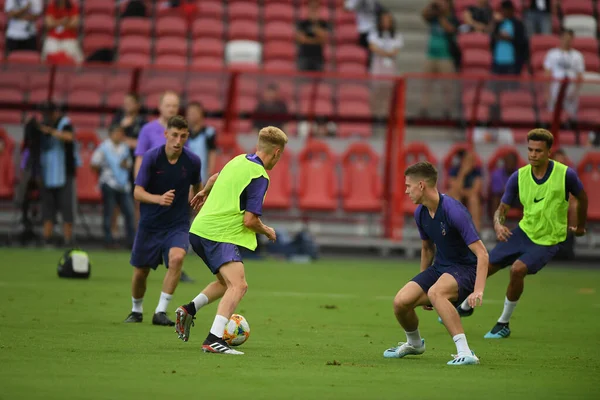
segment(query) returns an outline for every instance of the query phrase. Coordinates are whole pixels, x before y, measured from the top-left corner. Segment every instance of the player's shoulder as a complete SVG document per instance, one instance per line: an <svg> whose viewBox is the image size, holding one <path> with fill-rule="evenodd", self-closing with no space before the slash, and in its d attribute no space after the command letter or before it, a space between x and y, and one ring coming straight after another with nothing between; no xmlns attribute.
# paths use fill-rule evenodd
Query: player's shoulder
<svg viewBox="0 0 600 400"><path fill-rule="evenodd" d="M186 158L190 161L195 164L200 164L201 160L199 156L197 155L192 151L185 147L183 149L182 156Z"/></svg>
<svg viewBox="0 0 600 400"><path fill-rule="evenodd" d="M421 204L418 204L414 212L414 217L416 221L418 221L420 220L420 216L424 208L425 207Z"/></svg>
<svg viewBox="0 0 600 400"><path fill-rule="evenodd" d="M463 203L446 194L442 194L443 198L442 205L442 209L447 218L451 220L458 220L464 217L465 213L469 214L467 209Z"/></svg>
<svg viewBox="0 0 600 400"><path fill-rule="evenodd" d="M154 147L150 149L144 153L144 158L154 159L158 158L158 157L163 150L165 146L163 145L155 147Z"/></svg>

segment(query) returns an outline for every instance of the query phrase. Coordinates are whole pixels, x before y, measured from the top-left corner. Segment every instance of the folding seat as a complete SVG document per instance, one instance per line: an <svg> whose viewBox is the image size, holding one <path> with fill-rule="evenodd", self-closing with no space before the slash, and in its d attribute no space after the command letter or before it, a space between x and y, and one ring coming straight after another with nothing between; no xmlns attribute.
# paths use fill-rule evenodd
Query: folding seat
<svg viewBox="0 0 600 400"><path fill-rule="evenodd" d="M553 48L559 47L560 43L560 38L556 35L550 35L541 34L537 35L533 35L530 40L530 50L532 54L539 52L545 53L549 50Z"/></svg>
<svg viewBox="0 0 600 400"><path fill-rule="evenodd" d="M573 48L583 53L589 53L598 54L598 48L599 44L597 39L593 37L574 37L572 44Z"/></svg>
<svg viewBox="0 0 600 400"><path fill-rule="evenodd" d="M83 2L83 16L94 15L105 15L111 17L114 21L115 15L115 6L114 2L107 1L103 0L88 0Z"/></svg>
<svg viewBox="0 0 600 400"><path fill-rule="evenodd" d="M356 27L356 16L354 12L339 8L335 10L335 15L334 19L335 23L335 27L337 28L341 26L350 25ZM359 36L358 31L356 31L356 42L358 42L358 38Z"/></svg>
<svg viewBox="0 0 600 400"><path fill-rule="evenodd" d="M67 82L70 91L87 90L99 92L103 92L106 87L106 82L108 75L101 73L89 72L85 73L78 74L74 76Z"/></svg>
<svg viewBox="0 0 600 400"><path fill-rule="evenodd" d="M154 65L158 67L186 67L188 64L188 60L187 56L181 55L161 55L156 57L154 61Z"/></svg>
<svg viewBox="0 0 600 400"><path fill-rule="evenodd" d="M244 134L248 134L252 132L252 121L247 119L239 119L237 120L236 120L233 126L234 128L234 132L237 133Z"/></svg>
<svg viewBox="0 0 600 400"><path fill-rule="evenodd" d="M368 102L370 98L370 91L368 87L364 85L354 84L344 84L338 88L338 91L337 95L338 101L343 100L355 100L359 101Z"/></svg>
<svg viewBox="0 0 600 400"><path fill-rule="evenodd" d="M587 152L578 164L578 174L587 193L589 199L600 199L600 152ZM596 221L600 221L600 201L594 200L589 202L588 207L588 219Z"/></svg>
<svg viewBox="0 0 600 400"><path fill-rule="evenodd" d="M295 21L294 10L293 6L289 4L273 4L263 8L264 16L264 21L268 23L274 21L278 21L290 24Z"/></svg>
<svg viewBox="0 0 600 400"><path fill-rule="evenodd" d="M133 54L150 55L151 47L151 42L149 37L139 36L130 36L126 37L122 37L119 42L119 53L121 56L129 54Z"/></svg>
<svg viewBox="0 0 600 400"><path fill-rule="evenodd" d="M150 65L150 55L146 54L128 53L129 54L120 55L117 63L119 67L145 67Z"/></svg>
<svg viewBox="0 0 600 400"><path fill-rule="evenodd" d="M469 144L465 143L457 143L450 148L443 161L443 168L444 172L443 181L443 187L447 190L449 183L449 173L451 169L457 165L458 161L458 153L462 151L469 150L470 148ZM481 159L478 154L475 154L475 163L477 167L482 168L483 164Z"/></svg>
<svg viewBox="0 0 600 400"><path fill-rule="evenodd" d="M224 48L222 39L210 38L206 38L194 41L192 47L192 57L205 56L209 56L214 57L223 58L224 54Z"/></svg>
<svg viewBox="0 0 600 400"><path fill-rule="evenodd" d="M291 46L289 42L283 41L270 41L266 42L263 48L263 60L267 61L268 60L276 59L281 60L295 60L296 56L296 50L294 46Z"/></svg>
<svg viewBox="0 0 600 400"><path fill-rule="evenodd" d="M140 85L140 93L144 95L157 93L161 94L168 90L171 90L179 93L183 91L183 83L181 79L173 77L163 76L154 76L149 75L142 77Z"/></svg>
<svg viewBox="0 0 600 400"><path fill-rule="evenodd" d="M300 113L304 115L328 116L333 114L333 106L330 100L326 100L318 99L313 103L311 99L308 98L300 101Z"/></svg>
<svg viewBox="0 0 600 400"><path fill-rule="evenodd" d="M365 74L367 73L367 69L366 65L362 63L352 62L344 62L338 64L336 70L341 73L356 74Z"/></svg>
<svg viewBox="0 0 600 400"><path fill-rule="evenodd" d="M224 27L223 22L219 19L208 19L202 18L194 21L192 25L192 38L196 40L199 38L214 38L222 40L224 33Z"/></svg>
<svg viewBox="0 0 600 400"><path fill-rule="evenodd" d="M263 69L271 71L296 71L296 63L290 60L274 59L276 60L268 60L263 63Z"/></svg>
<svg viewBox="0 0 600 400"><path fill-rule="evenodd" d="M76 90L68 93L67 100L68 104L76 106L95 107L101 106L102 102L102 96L97 91L93 90Z"/></svg>
<svg viewBox="0 0 600 400"><path fill-rule="evenodd" d="M277 165L273 170L269 171L270 180L266 197L264 201L264 207L267 209L279 209L283 210L291 208L292 202L292 174L291 170L293 157L287 149L283 153Z"/></svg>
<svg viewBox="0 0 600 400"><path fill-rule="evenodd" d="M488 106L496 103L496 96L494 92L490 90L486 89L481 89L479 96L479 104ZM463 106L468 108L472 106L475 101L475 98L477 93L476 89L465 89L462 95L462 102Z"/></svg>
<svg viewBox="0 0 600 400"><path fill-rule="evenodd" d="M299 169L297 191L299 208L303 211L335 211L338 207L338 199L339 187L338 178L336 170L336 158L326 143L316 140L312 140L307 142L304 148L298 155Z"/></svg>
<svg viewBox="0 0 600 400"><path fill-rule="evenodd" d="M590 124L600 124L600 109L580 109L577 114L578 120L579 121Z"/></svg>
<svg viewBox="0 0 600 400"><path fill-rule="evenodd" d="M69 117L75 129L76 133L76 137L77 141L81 142L80 134L84 133L79 130L88 130L92 131L98 129L102 126L101 119L101 115L97 113L82 113L70 112ZM94 147L97 146L97 142Z"/></svg>
<svg viewBox="0 0 600 400"><path fill-rule="evenodd" d="M237 2L228 5L228 9L227 11L229 22L232 22L238 20L246 20L259 21L259 11L257 3L247 2Z"/></svg>
<svg viewBox="0 0 600 400"><path fill-rule="evenodd" d="M152 24L150 19L144 18L129 18L129 17L121 20L119 28L119 34L121 39L127 36L143 36L148 38L151 36L152 28Z"/></svg>
<svg viewBox="0 0 600 400"><path fill-rule="evenodd" d="M224 68L224 61L222 57L202 56L197 56L192 58L192 66L205 69L209 69Z"/></svg>
<svg viewBox="0 0 600 400"><path fill-rule="evenodd" d="M227 36L229 41L237 40L241 40L258 41L259 35L258 25L255 21L237 20L229 24L228 34Z"/></svg>
<svg viewBox="0 0 600 400"><path fill-rule="evenodd" d="M318 13L318 17L320 20L329 21L330 17L329 8L325 5L321 5L319 8ZM308 8L305 4L300 7L300 18L301 20L308 19Z"/></svg>
<svg viewBox="0 0 600 400"><path fill-rule="evenodd" d="M335 58L336 63L353 62L358 63L362 63L366 65L367 56L366 51L362 48L356 45L343 45L337 47Z"/></svg>
<svg viewBox="0 0 600 400"><path fill-rule="evenodd" d="M258 91L259 83L254 76L250 77L245 77L241 76L238 81L238 85L237 90L239 95L243 95L252 96L256 98L259 96Z"/></svg>
<svg viewBox="0 0 600 400"><path fill-rule="evenodd" d="M258 102L257 96L255 95L245 95L239 97L238 100L237 104L238 112L243 113L250 113L254 112L257 106Z"/></svg>
<svg viewBox="0 0 600 400"><path fill-rule="evenodd" d="M223 98L215 94L199 92L197 93L192 93L188 92L188 97L187 95L188 102L196 101L201 103L204 109L209 112L217 112L224 111L225 107L223 103Z"/></svg>
<svg viewBox="0 0 600 400"><path fill-rule="evenodd" d="M589 52L582 52L584 57L585 66L585 70L588 72L599 72L600 70L600 59L596 51L595 53Z"/></svg>
<svg viewBox="0 0 600 400"><path fill-rule="evenodd" d="M264 25L263 32L265 41L284 41L289 43L293 43L295 36L295 30L292 24L288 22L276 21L269 21Z"/></svg>
<svg viewBox="0 0 600 400"><path fill-rule="evenodd" d="M373 130L371 124L367 123L340 123L338 126L337 135L342 138L352 137L356 137L367 138L371 136Z"/></svg>
<svg viewBox="0 0 600 400"><path fill-rule="evenodd" d="M334 29L334 38L337 45L347 45L356 44L358 39L358 35L357 30L355 25L351 24L343 25Z"/></svg>
<svg viewBox="0 0 600 400"><path fill-rule="evenodd" d="M181 17L169 16L167 17L163 17L158 19L155 26L155 34L157 38L164 37L173 37L180 38L180 40L185 41L187 36L187 23L185 19Z"/></svg>
<svg viewBox="0 0 600 400"><path fill-rule="evenodd" d="M155 57L168 55L183 56L187 57L188 49L187 40L173 37L164 37L158 38L155 42L155 49Z"/></svg>
<svg viewBox="0 0 600 400"><path fill-rule="evenodd" d="M15 146L14 141L5 131L1 126L0 128L0 139L4 144L4 151L0 152L0 199L8 200L13 198L15 176L13 155Z"/></svg>
<svg viewBox="0 0 600 400"><path fill-rule="evenodd" d="M462 54L462 62L465 67L475 67L485 69L491 68L492 61L491 58L491 52L487 50L473 49L465 49Z"/></svg>
<svg viewBox="0 0 600 400"><path fill-rule="evenodd" d="M11 103L15 103L19 104L23 102L24 94L22 90L14 88L6 88L2 87L4 88L0 88L1 98L3 102Z"/></svg>
<svg viewBox="0 0 600 400"><path fill-rule="evenodd" d="M558 137L555 136L555 144L559 143L560 141L560 146L575 146L576 144L576 135L574 131L566 130L560 130L559 133Z"/></svg>
<svg viewBox="0 0 600 400"><path fill-rule="evenodd" d="M85 16L83 23L84 38L89 35L96 34L103 34L110 35L114 37L115 33L115 18L108 15L94 15L90 16Z"/></svg>
<svg viewBox="0 0 600 400"><path fill-rule="evenodd" d="M490 39L488 35L481 33L466 33L459 35L457 40L458 44L462 51L474 49L483 50L489 51L490 47Z"/></svg>
<svg viewBox="0 0 600 400"><path fill-rule="evenodd" d="M508 106L501 109L501 120L505 123L519 123L536 124L536 118L535 113L533 109L520 106Z"/></svg>
<svg viewBox="0 0 600 400"><path fill-rule="evenodd" d="M115 41L114 35L106 34L92 34L88 36L84 36L83 41L83 51L85 55L89 55L95 51L103 48L114 49L114 39Z"/></svg>
<svg viewBox="0 0 600 400"><path fill-rule="evenodd" d="M23 113L19 110L0 110L0 123L2 124L6 124L21 125L23 121L22 114Z"/></svg>
<svg viewBox="0 0 600 400"><path fill-rule="evenodd" d="M565 1L560 3L560 7L562 12L564 16L573 15L593 15L593 7L592 0L571 0Z"/></svg>
<svg viewBox="0 0 600 400"><path fill-rule="evenodd" d="M502 108L517 107L529 108L534 109L534 101L531 91L522 91L508 92L500 92L500 104Z"/></svg>
<svg viewBox="0 0 600 400"><path fill-rule="evenodd" d="M376 212L382 210L382 179L378 171L379 165L379 158L369 145L365 143L356 142L349 146L342 156L342 175L343 179L342 188L342 206L344 210L348 212Z"/></svg>
<svg viewBox="0 0 600 400"><path fill-rule="evenodd" d="M223 6L222 1L207 1L203 0L203 1L198 2L198 14L199 18L202 18L218 20L222 20L223 16Z"/></svg>
<svg viewBox="0 0 600 400"><path fill-rule="evenodd" d="M338 103L337 114L342 117L356 117L371 118L372 116L369 102L366 100L345 100L342 98Z"/></svg>
<svg viewBox="0 0 600 400"><path fill-rule="evenodd" d="M478 105L474 110L472 104L463 106L463 116L467 121L471 121L475 117L477 121L489 121L490 117L490 110L488 104Z"/></svg>
<svg viewBox="0 0 600 400"><path fill-rule="evenodd" d="M10 53L7 58L7 61L12 62L16 62L36 64L40 64L40 53L36 51L24 50L17 50Z"/></svg>

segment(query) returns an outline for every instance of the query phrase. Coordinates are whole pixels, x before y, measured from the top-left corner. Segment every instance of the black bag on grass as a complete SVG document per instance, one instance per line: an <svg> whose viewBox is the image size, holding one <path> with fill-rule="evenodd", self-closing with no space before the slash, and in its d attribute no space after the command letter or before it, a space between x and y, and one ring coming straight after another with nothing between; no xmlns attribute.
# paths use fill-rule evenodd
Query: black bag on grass
<svg viewBox="0 0 600 400"><path fill-rule="evenodd" d="M64 254L59 261L57 271L60 278L73 278L88 279L91 272L91 266L87 252L80 249L71 249Z"/></svg>

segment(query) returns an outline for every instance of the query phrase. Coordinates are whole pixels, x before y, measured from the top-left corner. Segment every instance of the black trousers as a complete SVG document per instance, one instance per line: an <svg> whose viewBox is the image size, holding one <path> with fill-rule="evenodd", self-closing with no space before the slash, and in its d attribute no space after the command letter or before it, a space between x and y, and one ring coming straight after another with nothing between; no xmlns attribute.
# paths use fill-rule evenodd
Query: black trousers
<svg viewBox="0 0 600 400"><path fill-rule="evenodd" d="M34 51L38 50L37 47L37 37L32 37L32 38L20 40L16 39L6 38L6 48L9 55L12 51L25 50L30 50Z"/></svg>

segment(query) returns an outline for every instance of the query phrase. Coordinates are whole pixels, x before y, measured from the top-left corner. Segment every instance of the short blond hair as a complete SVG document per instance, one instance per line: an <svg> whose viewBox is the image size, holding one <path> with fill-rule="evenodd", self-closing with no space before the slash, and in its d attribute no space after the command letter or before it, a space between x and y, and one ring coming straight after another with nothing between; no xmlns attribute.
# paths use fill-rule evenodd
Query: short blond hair
<svg viewBox="0 0 600 400"><path fill-rule="evenodd" d="M537 141L541 141L546 143L548 149L552 148L553 142L553 136L551 132L545 129L541 128L537 128L528 132L527 136L527 140Z"/></svg>
<svg viewBox="0 0 600 400"><path fill-rule="evenodd" d="M280 129L276 127L272 126L262 128L259 132L258 140L257 149L270 153L277 147L283 149L288 141L287 135Z"/></svg>

